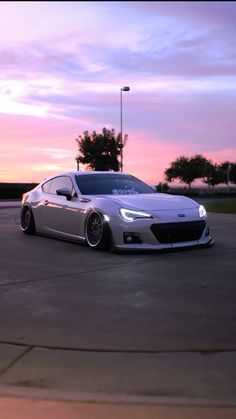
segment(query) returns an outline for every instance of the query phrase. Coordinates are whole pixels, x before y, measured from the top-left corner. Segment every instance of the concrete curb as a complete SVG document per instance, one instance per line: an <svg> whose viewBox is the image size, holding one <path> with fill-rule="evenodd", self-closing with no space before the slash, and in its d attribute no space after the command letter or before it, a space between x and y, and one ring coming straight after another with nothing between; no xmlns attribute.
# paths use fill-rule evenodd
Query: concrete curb
<svg viewBox="0 0 236 419"><path fill-rule="evenodd" d="M11 397L41 400L61 401L66 402L91 403L104 403L125 404L165 406L187 406L191 407L236 408L236 400L231 400L223 401L210 399L185 397L157 396L146 396L104 393L100 392L98 393L90 392L80 392L73 390L45 389L40 388L8 386L0 385L0 397Z"/></svg>
<svg viewBox="0 0 236 419"><path fill-rule="evenodd" d="M21 201L1 201L0 204L0 209L15 208L20 208L21 206Z"/></svg>

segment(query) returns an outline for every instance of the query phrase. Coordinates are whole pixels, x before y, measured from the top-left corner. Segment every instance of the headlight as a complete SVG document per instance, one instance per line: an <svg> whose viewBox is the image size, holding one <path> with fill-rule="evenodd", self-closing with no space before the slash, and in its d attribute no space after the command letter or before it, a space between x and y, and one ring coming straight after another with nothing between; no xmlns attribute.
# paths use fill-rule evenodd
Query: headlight
<svg viewBox="0 0 236 419"><path fill-rule="evenodd" d="M153 217L149 214L144 212L131 210L123 208L121 208L120 211L120 213L122 217L125 221L133 221L137 219L146 219L151 218Z"/></svg>
<svg viewBox="0 0 236 419"><path fill-rule="evenodd" d="M205 207L202 205L200 205L198 209L199 213L199 215L201 218L206 216L207 214Z"/></svg>

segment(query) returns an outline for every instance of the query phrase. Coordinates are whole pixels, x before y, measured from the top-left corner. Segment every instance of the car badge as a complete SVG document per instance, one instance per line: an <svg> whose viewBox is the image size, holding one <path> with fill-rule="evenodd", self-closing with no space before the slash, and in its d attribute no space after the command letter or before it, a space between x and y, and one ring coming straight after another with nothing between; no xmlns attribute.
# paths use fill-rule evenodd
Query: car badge
<svg viewBox="0 0 236 419"><path fill-rule="evenodd" d="M178 217L182 217L180 218L186 217L186 215L182 213L178 214Z"/></svg>

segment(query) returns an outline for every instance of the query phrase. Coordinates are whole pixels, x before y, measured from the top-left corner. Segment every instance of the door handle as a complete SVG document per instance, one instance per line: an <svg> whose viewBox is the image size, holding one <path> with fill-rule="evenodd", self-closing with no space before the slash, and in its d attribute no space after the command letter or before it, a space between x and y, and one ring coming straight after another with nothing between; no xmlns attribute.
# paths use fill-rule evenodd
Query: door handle
<svg viewBox="0 0 236 419"><path fill-rule="evenodd" d="M87 203L91 201L91 199L85 198L79 198L77 199L81 202Z"/></svg>

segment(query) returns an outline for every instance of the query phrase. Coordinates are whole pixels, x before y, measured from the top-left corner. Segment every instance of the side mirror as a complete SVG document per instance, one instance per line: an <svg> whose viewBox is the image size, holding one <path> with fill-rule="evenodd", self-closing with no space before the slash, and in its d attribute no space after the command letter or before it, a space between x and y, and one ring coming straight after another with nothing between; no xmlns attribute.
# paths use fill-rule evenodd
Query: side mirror
<svg viewBox="0 0 236 419"><path fill-rule="evenodd" d="M66 200L71 200L72 198L72 196L70 190L66 188L61 188L57 190L56 191L57 195L62 196L64 196L68 199Z"/></svg>

